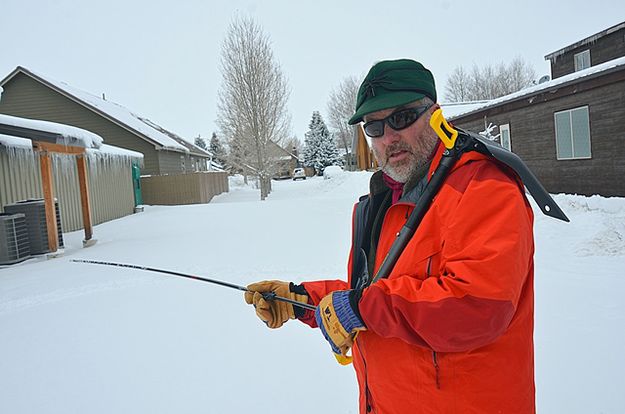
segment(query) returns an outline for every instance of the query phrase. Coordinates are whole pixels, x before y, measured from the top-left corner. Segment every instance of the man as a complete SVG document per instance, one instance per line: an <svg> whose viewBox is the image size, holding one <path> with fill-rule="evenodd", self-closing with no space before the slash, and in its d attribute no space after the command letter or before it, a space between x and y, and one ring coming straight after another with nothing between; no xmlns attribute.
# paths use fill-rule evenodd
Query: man
<svg viewBox="0 0 625 414"><path fill-rule="evenodd" d="M372 175L369 195L361 198L353 210L353 243L350 254L347 282L339 280L305 282L300 285L277 281L260 282L249 286L245 301L255 305L258 316L271 328L280 327L286 320L297 318L313 327L319 327L336 354L346 355L351 347L359 385L360 413L534 413L533 330L533 216L522 184L513 172L477 152L464 153L447 177L413 236L387 278L370 283L441 159L444 149L428 122L437 107L433 75L418 62L404 59L380 62L372 67L359 89L355 113L349 124L364 122L364 130L371 138L373 152L382 170ZM281 302L264 300L260 292L266 291L318 306L315 313Z"/></svg>

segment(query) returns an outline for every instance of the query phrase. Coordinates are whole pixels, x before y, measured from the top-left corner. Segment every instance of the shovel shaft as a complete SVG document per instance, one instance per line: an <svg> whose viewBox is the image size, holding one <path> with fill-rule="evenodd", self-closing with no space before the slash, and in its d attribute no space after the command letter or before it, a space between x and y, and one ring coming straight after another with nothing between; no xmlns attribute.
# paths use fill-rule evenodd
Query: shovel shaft
<svg viewBox="0 0 625 414"><path fill-rule="evenodd" d="M234 284L214 279L187 274L168 270L139 265L112 262L82 259L72 259L71 262L78 263L93 264L118 267L129 268L133 269L160 273L200 281L246 292L249 291L247 287ZM273 292L264 292L263 297L267 300L275 300L289 303L295 306L315 311L316 307L315 306L278 296Z"/></svg>

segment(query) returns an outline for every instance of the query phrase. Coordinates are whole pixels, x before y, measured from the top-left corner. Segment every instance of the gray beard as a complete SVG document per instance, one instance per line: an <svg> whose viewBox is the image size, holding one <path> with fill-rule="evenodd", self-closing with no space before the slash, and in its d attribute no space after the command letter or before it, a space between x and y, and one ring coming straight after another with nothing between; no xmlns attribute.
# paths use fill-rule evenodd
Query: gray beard
<svg viewBox="0 0 625 414"><path fill-rule="evenodd" d="M421 166L425 165L425 161L420 162L422 163L417 162L415 155L411 153L405 164L396 166L391 166L388 162L383 166L382 170L390 177L394 180L401 183L406 183L409 179Z"/></svg>
<svg viewBox="0 0 625 414"><path fill-rule="evenodd" d="M430 153L428 156L418 156L411 147L403 143L399 143L388 147L384 156L380 156L381 154L374 150L374 155L379 162L381 160L385 162L381 167L383 172L385 173L394 180L401 183L405 183L419 170L428 163ZM409 155L405 161L398 165L390 165L388 158L391 153L397 150L405 150L409 152Z"/></svg>

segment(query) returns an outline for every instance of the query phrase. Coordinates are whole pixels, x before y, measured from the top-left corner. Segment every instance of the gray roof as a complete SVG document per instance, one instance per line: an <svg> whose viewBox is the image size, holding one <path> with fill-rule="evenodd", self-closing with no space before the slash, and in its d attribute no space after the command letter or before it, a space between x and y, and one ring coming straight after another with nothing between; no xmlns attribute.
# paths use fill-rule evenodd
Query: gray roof
<svg viewBox="0 0 625 414"><path fill-rule="evenodd" d="M65 83L34 72L24 67L19 66L0 82L0 88L20 73L24 74L88 109L98 114L152 144L158 149L170 150L185 153L192 153L201 157L211 157L210 153L185 140L181 137L136 114L119 104L81 90Z"/></svg>

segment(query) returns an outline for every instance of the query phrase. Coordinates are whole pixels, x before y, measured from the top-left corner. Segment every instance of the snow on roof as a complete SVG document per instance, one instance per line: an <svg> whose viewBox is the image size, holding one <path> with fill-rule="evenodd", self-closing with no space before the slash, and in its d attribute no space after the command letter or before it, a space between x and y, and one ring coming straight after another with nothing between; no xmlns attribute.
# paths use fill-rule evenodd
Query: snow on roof
<svg viewBox="0 0 625 414"><path fill-rule="evenodd" d="M7 125L42 131L60 135L71 140L75 140L84 145L85 148L98 148L102 145L103 139L98 135L80 128L48 121L36 120L0 114L0 123Z"/></svg>
<svg viewBox="0 0 625 414"><path fill-rule="evenodd" d="M492 107L530 95L536 94L548 89L557 87L563 84L576 81L579 79L599 74L606 71L625 66L625 57L621 57L616 59L579 71L557 78L547 82L526 88L514 93L491 100L484 104L456 114L452 117L446 116L449 119L467 115L471 113L483 110Z"/></svg>
<svg viewBox="0 0 625 414"><path fill-rule="evenodd" d="M444 103L440 103L443 113L446 118L450 118L456 116L457 114L464 113L471 111L484 105L491 101L487 100L483 100L479 101L456 102Z"/></svg>
<svg viewBox="0 0 625 414"><path fill-rule="evenodd" d="M545 60L549 60L553 61L565 53L587 44L594 43L599 39L605 36L621 29L625 28L625 22L623 22L601 31L593 35L579 41L556 51L549 54L545 56Z"/></svg>
<svg viewBox="0 0 625 414"><path fill-rule="evenodd" d="M32 141L29 139L0 134L0 145L7 147L29 148L32 149Z"/></svg>
<svg viewBox="0 0 625 414"><path fill-rule="evenodd" d="M91 147L86 148L86 152L89 154L104 154L114 156L118 156L143 159L145 157L142 153L105 144L101 144L98 148ZM31 139L18 137L2 134L0 134L0 146L15 148L32 149L33 147Z"/></svg>
<svg viewBox="0 0 625 414"><path fill-rule="evenodd" d="M175 140L142 121L140 117L121 105L94 95L69 85L64 82L58 81L34 72L24 67L18 67L14 73L21 71L26 74L46 83L65 95L71 98L103 115L112 121L132 132L138 133L154 143L159 147L172 150L184 152L189 152L186 146L182 145ZM4 81L6 82L11 76Z"/></svg>
<svg viewBox="0 0 625 414"><path fill-rule="evenodd" d="M216 162L212 161L209 164L209 171L214 171L223 172L225 171L222 165Z"/></svg>
<svg viewBox="0 0 625 414"><path fill-rule="evenodd" d="M200 147L187 141L178 135L172 132L167 130L156 123L146 118L141 117L137 116L138 119L149 126L166 135L188 149L188 151L195 154L204 156L209 157L213 156L212 152L211 152Z"/></svg>
<svg viewBox="0 0 625 414"><path fill-rule="evenodd" d="M106 144L103 144L98 150L92 149L88 149L87 152L93 154L98 153L111 155L116 156L120 156L134 158L139 158L144 159L144 154L134 151Z"/></svg>

